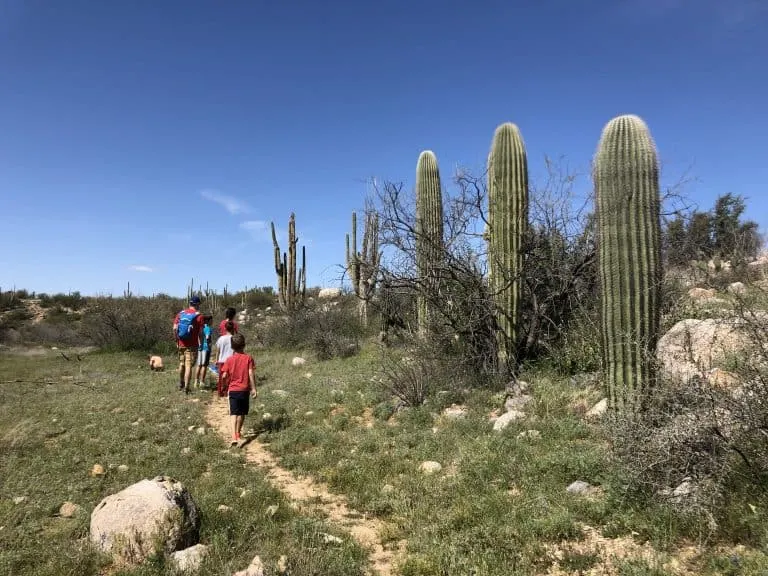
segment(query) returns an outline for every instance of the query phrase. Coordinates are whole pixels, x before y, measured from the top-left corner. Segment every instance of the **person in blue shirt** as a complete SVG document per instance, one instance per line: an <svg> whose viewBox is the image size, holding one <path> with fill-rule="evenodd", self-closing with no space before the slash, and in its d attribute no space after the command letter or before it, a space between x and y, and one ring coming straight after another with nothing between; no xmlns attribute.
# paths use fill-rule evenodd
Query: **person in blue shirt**
<svg viewBox="0 0 768 576"><path fill-rule="evenodd" d="M204 323L200 333L200 337L198 351L198 360L195 383L196 388L200 389L205 385L211 351L212 329L211 325L212 321L212 315L204 315L203 319Z"/></svg>

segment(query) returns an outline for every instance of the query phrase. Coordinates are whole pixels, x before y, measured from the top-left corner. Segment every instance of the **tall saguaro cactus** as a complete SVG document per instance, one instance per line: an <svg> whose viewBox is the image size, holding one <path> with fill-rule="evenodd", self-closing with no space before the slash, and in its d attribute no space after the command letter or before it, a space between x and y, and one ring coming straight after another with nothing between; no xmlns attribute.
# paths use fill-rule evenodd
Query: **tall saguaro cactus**
<svg viewBox="0 0 768 576"><path fill-rule="evenodd" d="M497 127L493 139L488 161L488 191L489 199L487 239L488 245L490 287L495 299L497 313L499 361L502 365L513 372L516 368L516 348L518 343L524 258L524 241L528 226L528 175L526 150L520 131L514 123L504 123Z"/></svg>
<svg viewBox="0 0 768 576"><path fill-rule="evenodd" d="M659 171L656 148L648 128L642 119L632 114L613 118L603 129L594 164L594 172L598 221L599 271L601 285L603 357L609 406L618 412L635 413L643 409L656 377L654 356L659 331L662 269L661 265Z"/></svg>
<svg viewBox="0 0 768 576"><path fill-rule="evenodd" d="M422 151L417 161L416 188L416 259L420 288L418 298L418 331L423 336L429 332L434 315L433 309L436 293L439 289L439 269L443 254L443 218L442 195L439 171L436 156L431 150Z"/></svg>
<svg viewBox="0 0 768 576"><path fill-rule="evenodd" d="M362 324L367 327L368 323L368 304L375 292L377 278L381 255L379 251L379 224L378 213L369 210L366 214L363 232L362 252L357 251L357 217L356 212L352 212L352 233L350 246L350 235L346 234L346 261L355 293L359 300L359 315Z"/></svg>
<svg viewBox="0 0 768 576"><path fill-rule="evenodd" d="M278 302L283 311L293 311L298 309L304 304L306 293L306 256L305 247L302 245L301 267L297 270L297 241L295 227L295 214L291 213L289 218L288 237L288 250L282 254L277 240L274 223L271 221L271 230L274 249L274 260L278 283Z"/></svg>

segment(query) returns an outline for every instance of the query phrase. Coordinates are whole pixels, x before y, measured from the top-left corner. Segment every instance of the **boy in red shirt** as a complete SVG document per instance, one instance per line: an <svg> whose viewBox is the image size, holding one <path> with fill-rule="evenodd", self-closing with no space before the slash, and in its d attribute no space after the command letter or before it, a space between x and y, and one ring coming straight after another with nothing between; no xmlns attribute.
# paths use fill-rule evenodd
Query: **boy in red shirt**
<svg viewBox="0 0 768 576"><path fill-rule="evenodd" d="M227 333L226 328L226 324L231 321L235 329L228 333L233 334L238 333L239 326L234 320L236 313L236 309L232 307L228 307L225 311L225 318L220 322L219 329L219 335L223 336Z"/></svg>
<svg viewBox="0 0 768 576"><path fill-rule="evenodd" d="M249 393L255 399L257 395L255 379L255 362L251 356L244 353L245 345L245 337L241 334L234 334L231 339L233 354L226 360L221 368L222 379L227 387L229 402L233 438L230 444L241 446L243 442L241 432L245 417L249 412Z"/></svg>
<svg viewBox="0 0 768 576"><path fill-rule="evenodd" d="M176 314L172 330L176 339L180 362L179 375L179 390L184 390L189 395L192 370L197 360L197 354L199 342L199 335L205 319L199 312L201 299L197 296L193 296L190 300L190 306Z"/></svg>

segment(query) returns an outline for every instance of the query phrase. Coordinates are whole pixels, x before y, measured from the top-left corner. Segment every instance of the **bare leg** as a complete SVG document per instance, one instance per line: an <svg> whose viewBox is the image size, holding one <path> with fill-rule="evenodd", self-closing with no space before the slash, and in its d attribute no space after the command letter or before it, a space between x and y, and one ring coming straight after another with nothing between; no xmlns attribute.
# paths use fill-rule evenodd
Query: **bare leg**
<svg viewBox="0 0 768 576"><path fill-rule="evenodd" d="M237 422L238 418L242 418L240 417L235 415L231 415L230 418L231 427L232 433L232 444L236 443L236 440L238 432Z"/></svg>
<svg viewBox="0 0 768 576"><path fill-rule="evenodd" d="M236 436L238 439L241 437L241 433L244 422L244 416L237 416L236 419Z"/></svg>

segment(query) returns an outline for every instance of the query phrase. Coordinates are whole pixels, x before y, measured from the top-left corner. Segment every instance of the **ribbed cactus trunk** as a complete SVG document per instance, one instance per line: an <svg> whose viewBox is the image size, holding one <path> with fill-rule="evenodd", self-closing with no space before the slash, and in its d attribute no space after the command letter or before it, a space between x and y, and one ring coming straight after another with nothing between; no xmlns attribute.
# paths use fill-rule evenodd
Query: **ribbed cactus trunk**
<svg viewBox="0 0 768 576"><path fill-rule="evenodd" d="M601 287L603 356L608 400L610 408L623 413L636 413L643 409L656 380L655 353L659 330L662 270L661 264L659 171L656 148L649 131L642 119L631 115L614 118L604 128L595 158L594 169L598 221L599 269Z"/></svg>
<svg viewBox="0 0 768 576"><path fill-rule="evenodd" d="M364 327L368 327L368 306L375 293L381 255L379 251L379 221L377 212L367 211L363 231L362 252L357 251L357 219L356 212L352 212L352 233L350 246L350 235L346 234L346 263L355 294L358 298L358 312L361 323Z"/></svg>
<svg viewBox="0 0 768 576"><path fill-rule="evenodd" d="M431 331L434 319L434 305L439 289L439 272L443 254L443 218L442 195L439 171L436 157L432 151L423 151L418 158L416 180L416 257L420 288L417 300L417 321L419 334L425 336Z"/></svg>
<svg viewBox="0 0 768 576"><path fill-rule="evenodd" d="M489 203L487 232L489 267L489 285L496 304L498 353L501 367L513 372L517 369L517 349L518 345L524 258L524 243L528 225L528 179L527 156L523 139L516 125L505 122L497 128L494 135L488 162L488 185Z"/></svg>

